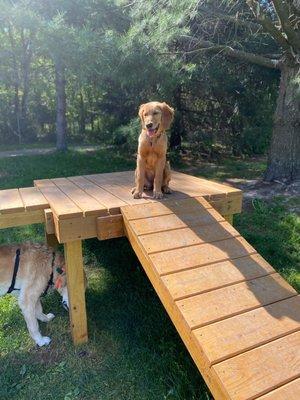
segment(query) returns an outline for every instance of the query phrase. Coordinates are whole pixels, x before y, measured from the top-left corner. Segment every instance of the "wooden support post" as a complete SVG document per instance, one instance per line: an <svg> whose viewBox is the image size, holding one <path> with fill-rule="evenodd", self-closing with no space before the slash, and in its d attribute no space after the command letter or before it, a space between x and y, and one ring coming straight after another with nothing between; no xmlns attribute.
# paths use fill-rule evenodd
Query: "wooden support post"
<svg viewBox="0 0 300 400"><path fill-rule="evenodd" d="M58 247L59 243L56 237L55 232L55 228L53 219L53 215L51 209L46 209L44 210L45 222L45 237L47 245L54 248L54 249Z"/></svg>
<svg viewBox="0 0 300 400"><path fill-rule="evenodd" d="M223 216L227 222L229 222L232 226L233 224L233 214L229 214L231 215L223 215Z"/></svg>
<svg viewBox="0 0 300 400"><path fill-rule="evenodd" d="M68 288L70 320L72 336L74 344L81 344L87 342L88 338L87 327L86 306L85 301L85 282L83 266L82 247L81 239L76 241L68 242L64 244L66 264L67 284Z"/></svg>

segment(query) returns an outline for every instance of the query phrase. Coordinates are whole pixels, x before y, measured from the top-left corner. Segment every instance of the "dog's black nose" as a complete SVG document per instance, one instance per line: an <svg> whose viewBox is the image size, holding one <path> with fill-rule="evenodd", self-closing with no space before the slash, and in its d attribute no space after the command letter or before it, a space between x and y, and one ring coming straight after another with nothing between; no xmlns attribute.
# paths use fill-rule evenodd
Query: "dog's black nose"
<svg viewBox="0 0 300 400"><path fill-rule="evenodd" d="M152 128L153 124L154 123L148 123L147 125L146 123L146 128L149 128L147 129Z"/></svg>

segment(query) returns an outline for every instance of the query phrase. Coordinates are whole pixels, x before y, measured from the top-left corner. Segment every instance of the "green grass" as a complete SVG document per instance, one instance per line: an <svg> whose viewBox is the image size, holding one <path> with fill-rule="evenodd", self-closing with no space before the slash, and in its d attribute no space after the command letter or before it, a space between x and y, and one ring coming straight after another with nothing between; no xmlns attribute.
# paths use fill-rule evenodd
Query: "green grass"
<svg viewBox="0 0 300 400"><path fill-rule="evenodd" d="M159 400L208 400L210 396L202 379L143 271L126 238L107 241L87 240L84 244L84 255L89 284L86 294L90 342L86 345L74 349L70 339L68 315L61 307L59 295L54 292L43 299L45 311L56 313L56 317L50 324L41 324L42 333L50 335L53 341L48 348L37 349L28 335L25 324L14 298L7 296L0 299L0 400L45 399ZM278 199L271 204L255 201L253 210L236 217L235 222L238 229L285 278L299 290L300 286L299 264L300 260L300 222L294 214L289 213L282 201ZM99 150L92 155L74 152L0 160L0 188L32 185L32 179L130 169L134 167L134 159L116 151ZM227 160L213 168L208 164L201 164L198 169L194 167L194 173L216 179L227 177L257 177L262 168L261 162ZM43 228L39 225L0 231L0 242L20 242L24 240L43 241ZM190 165L179 163L180 169L189 169Z"/></svg>
<svg viewBox="0 0 300 400"><path fill-rule="evenodd" d="M14 144L10 144L4 145L2 144L0 148L0 151L11 151L29 149L38 148L50 148L55 147L55 143L49 143L39 142L37 142L35 143Z"/></svg>

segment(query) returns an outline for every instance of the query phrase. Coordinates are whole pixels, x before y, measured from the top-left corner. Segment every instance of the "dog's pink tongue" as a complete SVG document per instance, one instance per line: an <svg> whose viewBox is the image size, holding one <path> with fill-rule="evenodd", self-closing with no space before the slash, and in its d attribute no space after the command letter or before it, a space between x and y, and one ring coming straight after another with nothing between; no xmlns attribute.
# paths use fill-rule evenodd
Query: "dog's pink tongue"
<svg viewBox="0 0 300 400"><path fill-rule="evenodd" d="M147 132L148 136L152 137L155 133L155 129L147 129Z"/></svg>

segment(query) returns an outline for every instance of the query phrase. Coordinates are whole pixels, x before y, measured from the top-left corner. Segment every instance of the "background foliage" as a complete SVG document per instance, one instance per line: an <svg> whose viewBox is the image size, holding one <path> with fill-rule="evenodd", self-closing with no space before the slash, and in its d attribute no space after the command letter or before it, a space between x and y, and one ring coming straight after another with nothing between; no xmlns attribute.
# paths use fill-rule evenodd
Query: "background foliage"
<svg viewBox="0 0 300 400"><path fill-rule="evenodd" d="M224 151L236 155L264 154L269 144L272 126L272 117L278 84L278 72L249 64L229 61L221 52L212 57L200 52L182 55L167 52L185 35L191 32L184 19L187 14L191 15L198 1L180 1L164 2L160 0L140 2L109 0L46 1L28 0L13 1L0 0L0 109L0 143L7 144L36 142L34 141L54 142L56 114L55 65L58 59L63 61L66 69L66 82L68 137L69 142L91 143L104 142L135 148L139 128L136 116L139 104L152 100L166 100L176 109L176 116L171 133L171 147L191 148L195 153L206 158L212 158ZM244 36L248 49L259 46L266 52L274 52L274 43L266 37L249 39L248 32L238 27L234 31L220 21L219 41L230 40L235 43ZM214 25L206 15L198 22L205 25L209 36Z"/></svg>

